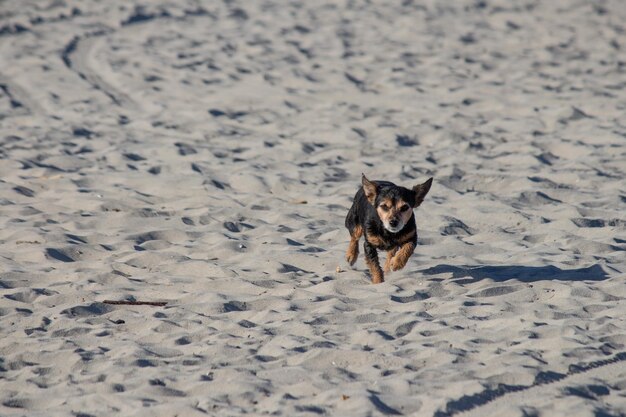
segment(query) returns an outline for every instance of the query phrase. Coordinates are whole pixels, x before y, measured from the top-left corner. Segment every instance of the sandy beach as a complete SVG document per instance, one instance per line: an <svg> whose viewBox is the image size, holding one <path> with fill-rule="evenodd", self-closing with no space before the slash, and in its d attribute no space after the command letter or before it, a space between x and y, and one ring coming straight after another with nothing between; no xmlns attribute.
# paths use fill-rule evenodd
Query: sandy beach
<svg viewBox="0 0 626 417"><path fill-rule="evenodd" d="M539 2L535 0L271 1L0 0L0 416L371 416L390 415L438 417L467 416L626 417L626 8L620 0ZM409 187L434 177L432 189L417 212L418 247L404 269L387 275L384 283L372 286L362 255L352 269L343 258L350 238L343 222L363 174ZM161 305L107 304L107 300L165 303Z"/></svg>

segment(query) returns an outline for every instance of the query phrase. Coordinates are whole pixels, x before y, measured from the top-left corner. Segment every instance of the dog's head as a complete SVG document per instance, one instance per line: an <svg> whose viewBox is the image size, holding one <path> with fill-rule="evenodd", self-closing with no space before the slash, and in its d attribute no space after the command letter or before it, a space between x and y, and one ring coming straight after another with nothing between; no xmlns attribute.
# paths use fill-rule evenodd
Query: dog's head
<svg viewBox="0 0 626 417"><path fill-rule="evenodd" d="M423 202L424 198L431 188L433 177L422 184L416 185L411 190L388 182L378 181L370 181L362 174L362 185L366 198L375 208L379 217L383 224L384 228L390 232L395 233L401 231L411 218L413 209L417 207Z"/></svg>

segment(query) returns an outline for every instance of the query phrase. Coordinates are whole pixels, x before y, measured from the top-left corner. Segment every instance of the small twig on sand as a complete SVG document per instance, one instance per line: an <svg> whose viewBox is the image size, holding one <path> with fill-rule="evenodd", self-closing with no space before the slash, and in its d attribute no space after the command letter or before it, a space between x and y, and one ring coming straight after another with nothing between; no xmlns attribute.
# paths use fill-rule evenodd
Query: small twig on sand
<svg viewBox="0 0 626 417"><path fill-rule="evenodd" d="M121 305L142 305L159 306L163 306L167 305L167 302L163 302L143 301L131 301L123 300L119 301L109 300L104 300L103 302L104 304Z"/></svg>

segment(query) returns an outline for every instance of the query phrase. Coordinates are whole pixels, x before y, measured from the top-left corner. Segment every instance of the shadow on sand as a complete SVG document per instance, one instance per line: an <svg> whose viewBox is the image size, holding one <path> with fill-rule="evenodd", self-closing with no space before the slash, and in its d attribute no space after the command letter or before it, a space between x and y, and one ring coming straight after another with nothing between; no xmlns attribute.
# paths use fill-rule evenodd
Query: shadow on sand
<svg viewBox="0 0 626 417"><path fill-rule="evenodd" d="M491 279L497 282L502 282L513 279L525 282L533 282L545 280L572 281L601 281L609 278L609 276L601 266L597 264L586 268L570 269L561 269L552 265L538 267L530 266L511 265L491 266L487 265L483 266L457 266L444 264L435 266L421 271L424 275L434 275L451 273L453 278L467 278L455 282L462 284L477 282L483 279Z"/></svg>

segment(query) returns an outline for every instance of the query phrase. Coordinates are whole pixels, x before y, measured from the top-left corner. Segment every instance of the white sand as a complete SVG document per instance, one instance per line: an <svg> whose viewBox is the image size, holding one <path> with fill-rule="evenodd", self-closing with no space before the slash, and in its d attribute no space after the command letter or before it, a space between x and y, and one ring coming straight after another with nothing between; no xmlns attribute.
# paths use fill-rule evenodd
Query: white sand
<svg viewBox="0 0 626 417"><path fill-rule="evenodd" d="M127 0L6 0L0 5L0 416L182 416L301 415L356 416L397 415L438 416L618 416L626 411L626 218L626 9L621 1L410 1L242 2L152 1L143 10ZM362 174L411 186L433 175L436 182L417 215L420 245L404 270L388 275L386 284L370 285L362 257L351 271L343 259L349 236L342 222ZM167 307L106 305L103 300L167 301Z"/></svg>

